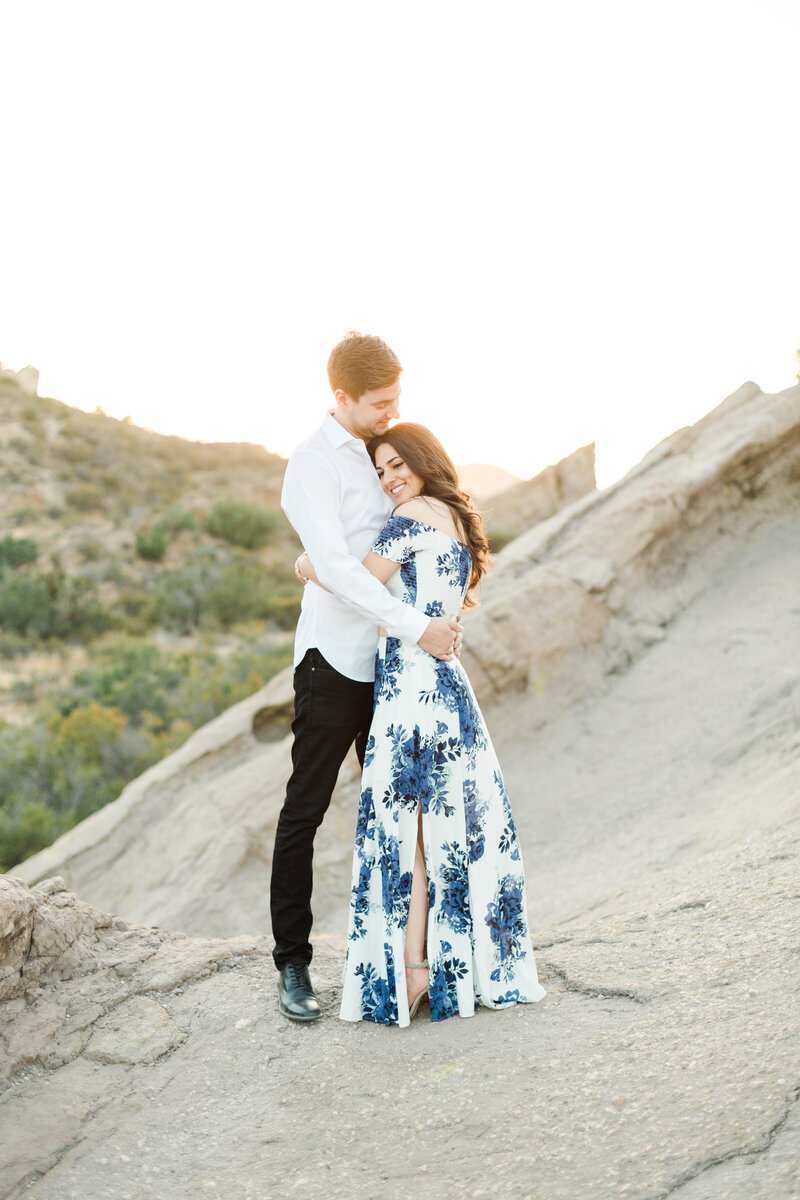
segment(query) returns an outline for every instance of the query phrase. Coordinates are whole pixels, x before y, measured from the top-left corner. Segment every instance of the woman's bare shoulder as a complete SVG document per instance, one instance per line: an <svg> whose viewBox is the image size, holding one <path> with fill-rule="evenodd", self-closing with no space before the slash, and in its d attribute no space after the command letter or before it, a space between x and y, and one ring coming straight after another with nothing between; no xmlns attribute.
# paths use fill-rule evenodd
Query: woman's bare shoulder
<svg viewBox="0 0 800 1200"><path fill-rule="evenodd" d="M394 510L395 514L409 517L429 525L434 528L451 535L457 528L452 511L447 503L436 498L416 496L398 505Z"/></svg>

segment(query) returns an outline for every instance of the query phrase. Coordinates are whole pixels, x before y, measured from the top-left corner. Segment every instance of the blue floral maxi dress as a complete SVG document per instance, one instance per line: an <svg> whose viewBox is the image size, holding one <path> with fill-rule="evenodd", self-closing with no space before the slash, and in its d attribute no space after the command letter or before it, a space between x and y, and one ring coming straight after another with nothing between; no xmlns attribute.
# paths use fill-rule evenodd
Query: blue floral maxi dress
<svg viewBox="0 0 800 1200"><path fill-rule="evenodd" d="M404 966L404 947L420 805L429 902L427 937L432 1019L473 1015L476 1004L496 1008L543 999L527 925L523 864L513 816L494 749L464 669L457 660L444 664L417 647L391 637L380 637L376 661L375 706L365 759L355 844L347 952L340 1017L346 1020L409 1025ZM372 549L402 566L386 584L392 592L428 615L458 615L472 573L468 548L442 531L398 513L390 517Z"/></svg>

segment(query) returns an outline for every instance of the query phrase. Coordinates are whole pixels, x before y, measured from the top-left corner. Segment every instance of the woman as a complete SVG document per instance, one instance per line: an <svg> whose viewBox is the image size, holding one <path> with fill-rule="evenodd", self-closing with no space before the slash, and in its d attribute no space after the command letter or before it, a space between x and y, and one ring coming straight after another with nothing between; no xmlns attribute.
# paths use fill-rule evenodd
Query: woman
<svg viewBox="0 0 800 1200"><path fill-rule="evenodd" d="M523 865L514 822L499 765L467 676L459 661L443 662L381 630L376 661L375 707L365 759L355 845L346 964L340 1017L406 1026L427 995L433 1020L473 1015L476 1003L494 1008L541 1000L546 993L539 983L527 926ZM488 545L480 516L459 487L456 470L438 440L420 424L400 423L366 445L385 491L398 504L363 563L395 595L430 615L453 616L476 603L475 589L488 566ZM314 581L313 568L305 555L298 566L302 575Z"/></svg>

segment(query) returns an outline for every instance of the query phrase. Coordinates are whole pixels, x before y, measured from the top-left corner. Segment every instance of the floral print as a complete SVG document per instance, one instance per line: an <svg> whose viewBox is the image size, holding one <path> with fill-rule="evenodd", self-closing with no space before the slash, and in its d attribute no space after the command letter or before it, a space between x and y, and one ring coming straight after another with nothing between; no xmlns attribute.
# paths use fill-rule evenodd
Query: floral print
<svg viewBox="0 0 800 1200"><path fill-rule="evenodd" d="M340 1016L345 1020L407 1025L409 1020L403 961L419 811L422 815L429 911L427 941L430 981L430 1013L433 1020L472 1015L477 1004L495 1008L540 1000L546 993L539 983L527 926L523 865L513 815L493 746L461 662L442 663L415 646L390 637L380 639L376 665L374 716L366 751L355 839L347 956ZM470 558L467 548L441 531L395 513L372 546L376 552L402 565L386 584L393 593L430 615L458 615L470 578Z"/></svg>

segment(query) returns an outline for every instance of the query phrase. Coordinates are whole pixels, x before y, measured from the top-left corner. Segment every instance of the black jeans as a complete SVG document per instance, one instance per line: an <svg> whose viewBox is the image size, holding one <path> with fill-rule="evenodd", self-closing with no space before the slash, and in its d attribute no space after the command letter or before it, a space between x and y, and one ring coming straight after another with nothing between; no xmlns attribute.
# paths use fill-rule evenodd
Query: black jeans
<svg viewBox="0 0 800 1200"><path fill-rule="evenodd" d="M316 649L309 649L294 673L295 707L292 755L293 769L276 829L271 881L271 915L275 947L272 955L279 970L289 961L311 962L312 948L309 939L313 919L311 910L313 841L329 805L341 764L354 741L359 760L362 765L373 711L373 684L351 680L334 669Z"/></svg>

